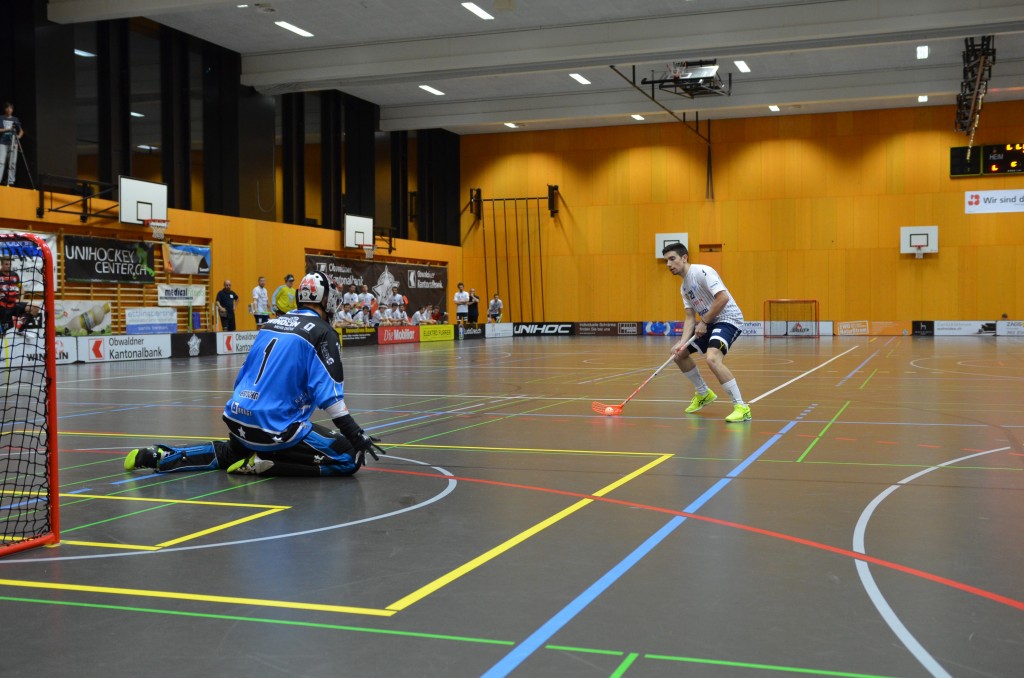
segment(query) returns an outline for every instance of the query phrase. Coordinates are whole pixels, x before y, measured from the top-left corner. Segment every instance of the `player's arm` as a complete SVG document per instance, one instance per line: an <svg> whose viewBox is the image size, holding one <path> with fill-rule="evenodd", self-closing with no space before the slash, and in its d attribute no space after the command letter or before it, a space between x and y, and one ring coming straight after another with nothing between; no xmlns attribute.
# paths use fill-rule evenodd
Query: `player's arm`
<svg viewBox="0 0 1024 678"><path fill-rule="evenodd" d="M724 308L731 298L727 291L722 290L715 294L713 303L707 313L701 317L701 324L703 324L703 330L698 327L697 331L701 334L705 333L709 325L714 323L719 314Z"/></svg>
<svg viewBox="0 0 1024 678"><path fill-rule="evenodd" d="M695 332L697 324L694 309L687 307L685 311L684 325L680 340L672 347L672 354L677 355L681 352Z"/></svg>
<svg viewBox="0 0 1024 678"><path fill-rule="evenodd" d="M350 442L358 455L368 453L378 460L377 452L387 454L384 450L376 445L380 440L366 433L356 422L349 412L344 399L344 378L341 357L341 345L336 333L332 331L325 333L316 346L316 360L319 364L312 371L314 381L319 383L310 384L319 397L319 405L328 415L341 434Z"/></svg>

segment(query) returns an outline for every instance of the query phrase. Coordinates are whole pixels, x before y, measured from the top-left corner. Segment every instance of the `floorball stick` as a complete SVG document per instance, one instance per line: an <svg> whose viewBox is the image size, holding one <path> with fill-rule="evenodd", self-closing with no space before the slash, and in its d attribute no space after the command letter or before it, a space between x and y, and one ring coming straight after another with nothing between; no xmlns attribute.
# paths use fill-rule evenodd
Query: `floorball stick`
<svg viewBox="0 0 1024 678"><path fill-rule="evenodd" d="M661 365L624 400L621 404L615 405L609 405L594 401L592 404L592 410L599 414L603 414L607 416L615 416L621 413L625 405L650 381L676 357L672 355ZM681 351L686 349L696 341L697 336L693 335L689 341L684 345Z"/></svg>

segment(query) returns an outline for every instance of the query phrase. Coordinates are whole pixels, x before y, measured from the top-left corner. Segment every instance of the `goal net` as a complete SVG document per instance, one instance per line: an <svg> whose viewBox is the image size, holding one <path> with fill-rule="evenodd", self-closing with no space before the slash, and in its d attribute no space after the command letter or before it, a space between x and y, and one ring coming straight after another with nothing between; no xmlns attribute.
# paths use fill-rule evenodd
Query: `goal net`
<svg viewBox="0 0 1024 678"><path fill-rule="evenodd" d="M775 299L764 301L764 336L768 338L773 337L820 337L819 305L817 300L797 299Z"/></svg>
<svg viewBox="0 0 1024 678"><path fill-rule="evenodd" d="M53 293L54 279L52 254L41 238L24 233L0 233L0 374L0 397L4 401L0 418L0 555L59 541L57 458Z"/></svg>

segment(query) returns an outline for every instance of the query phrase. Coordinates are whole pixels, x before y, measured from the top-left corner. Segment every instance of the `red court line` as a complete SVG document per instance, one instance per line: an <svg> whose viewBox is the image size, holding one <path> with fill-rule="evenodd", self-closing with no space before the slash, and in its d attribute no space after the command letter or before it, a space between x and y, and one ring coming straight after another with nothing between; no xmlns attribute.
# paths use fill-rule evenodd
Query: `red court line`
<svg viewBox="0 0 1024 678"><path fill-rule="evenodd" d="M497 481L416 471L363 467L363 471L370 471L435 478L447 481L452 480L540 492L619 505L672 515L745 531L791 542L887 568L927 580L1024 611L1024 602L935 574L858 552L774 531L686 512L639 503L544 487Z"/></svg>

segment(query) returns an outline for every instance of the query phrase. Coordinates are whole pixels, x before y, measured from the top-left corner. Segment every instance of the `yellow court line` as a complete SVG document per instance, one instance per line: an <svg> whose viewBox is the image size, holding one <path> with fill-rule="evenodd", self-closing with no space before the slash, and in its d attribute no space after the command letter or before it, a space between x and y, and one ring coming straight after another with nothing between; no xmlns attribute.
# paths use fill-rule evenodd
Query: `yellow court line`
<svg viewBox="0 0 1024 678"><path fill-rule="evenodd" d="M60 497L77 498L88 498L121 501L147 502L154 503L200 505L226 507L257 508L281 510L294 508L290 506L257 504L253 503L220 502L197 500L184 500L122 496L100 495L92 495L76 493L61 493Z"/></svg>
<svg viewBox="0 0 1024 678"><path fill-rule="evenodd" d="M235 597L142 589L134 589L15 580L0 579L0 586L5 586L108 594L204 602L305 610L386 617L393 616L393 611L369 608L274 600Z"/></svg>
<svg viewBox="0 0 1024 678"><path fill-rule="evenodd" d="M400 611L421 600L434 592L493 559L529 538L595 501L591 499L583 499L513 537L395 602L387 606L387 610ZM627 483L665 461L675 456L667 453L637 470L593 493L594 496L602 496Z"/></svg>
<svg viewBox="0 0 1024 678"><path fill-rule="evenodd" d="M219 525L202 530L155 545L159 548L163 548L171 546L222 530L247 522L261 518L287 509L289 507L281 507L268 510Z"/></svg>
<svg viewBox="0 0 1024 678"><path fill-rule="evenodd" d="M81 546L129 550L148 551L155 551L161 548L158 546L134 545L119 543L108 543L84 541L62 540L58 544L48 545L54 548L65 545Z"/></svg>

